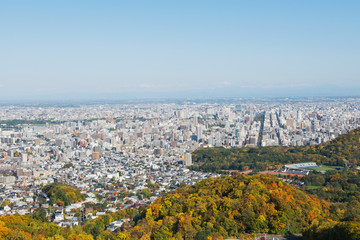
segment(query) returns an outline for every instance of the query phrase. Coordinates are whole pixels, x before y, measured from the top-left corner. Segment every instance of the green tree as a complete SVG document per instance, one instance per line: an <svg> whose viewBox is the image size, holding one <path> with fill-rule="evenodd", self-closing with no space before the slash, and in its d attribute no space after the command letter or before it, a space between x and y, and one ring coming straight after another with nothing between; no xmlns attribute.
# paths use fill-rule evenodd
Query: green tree
<svg viewBox="0 0 360 240"><path fill-rule="evenodd" d="M40 221L44 222L48 222L49 221L47 217L47 214L45 209L38 209L32 214L32 218L33 218Z"/></svg>

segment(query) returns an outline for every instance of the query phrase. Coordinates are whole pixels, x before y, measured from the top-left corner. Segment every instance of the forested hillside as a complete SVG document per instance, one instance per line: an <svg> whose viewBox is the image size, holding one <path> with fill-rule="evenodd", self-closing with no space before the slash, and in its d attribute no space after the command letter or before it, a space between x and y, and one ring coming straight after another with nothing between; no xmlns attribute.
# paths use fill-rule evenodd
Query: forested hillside
<svg viewBox="0 0 360 240"><path fill-rule="evenodd" d="M75 240L92 240L93 238L91 235L84 232L81 227L74 229L66 228L62 228L53 223L42 222L34 219L29 216L7 216L5 217L0 217L0 239L11 240L22 240L43 239L60 240L64 239Z"/></svg>
<svg viewBox="0 0 360 240"><path fill-rule="evenodd" d="M345 171L337 172L331 171L324 174L312 173L304 179L305 184L302 188L311 194L316 195L319 199L323 199L333 203L337 202L341 203L350 202L357 199L360 199L360 174L356 171Z"/></svg>
<svg viewBox="0 0 360 240"><path fill-rule="evenodd" d="M272 147L246 148L225 148L221 147L205 148L195 151L192 156L195 164L192 167L193 170L207 171L230 170L244 170L251 169L260 171L272 169L276 169L285 164L314 161L320 164L339 166L343 166L347 163L347 166L355 167L360 166L360 128L359 128L340 136L332 141L313 146L293 147L286 147L278 146Z"/></svg>
<svg viewBox="0 0 360 240"><path fill-rule="evenodd" d="M52 223L38 221L36 216L16 216L0 217L0 239L62 239L77 240L106 239L110 240L155 239L223 239L233 237L242 238L244 234L273 233L277 234L304 233L304 240L323 239L337 239L341 236L345 239L358 239L360 232L360 204L357 198L342 206L330 205L327 201L318 199L292 186L273 176L267 175L238 175L227 177L206 179L194 185L180 188L158 199L147 208L141 210L131 209L123 210L101 216L95 220L86 222L84 226L72 228L62 228ZM105 229L112 222L120 219L130 219L116 234ZM312 179L311 182L323 181Z"/></svg>
<svg viewBox="0 0 360 240"><path fill-rule="evenodd" d="M249 176L243 175L224 178L208 179L191 186L180 188L164 197L157 199L145 212L135 228L128 232L129 236L135 236L139 238L147 235L154 239L206 239L207 236L237 237L244 233L271 233L284 234L289 232L294 233L300 233L303 229L308 227L315 222L329 217L329 204L325 201L321 201L289 185L276 177L264 175Z"/></svg>

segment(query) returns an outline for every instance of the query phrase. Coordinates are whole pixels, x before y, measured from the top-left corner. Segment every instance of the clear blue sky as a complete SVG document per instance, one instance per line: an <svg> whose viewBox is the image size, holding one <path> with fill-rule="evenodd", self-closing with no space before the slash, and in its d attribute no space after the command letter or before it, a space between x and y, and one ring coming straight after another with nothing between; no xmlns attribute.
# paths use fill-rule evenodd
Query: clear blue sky
<svg viewBox="0 0 360 240"><path fill-rule="evenodd" d="M1 0L0 6L0 99L122 98L163 97L199 97L304 96L335 96L360 95L360 1L287 1L204 0L150 1L103 1L57 0L35 1Z"/></svg>

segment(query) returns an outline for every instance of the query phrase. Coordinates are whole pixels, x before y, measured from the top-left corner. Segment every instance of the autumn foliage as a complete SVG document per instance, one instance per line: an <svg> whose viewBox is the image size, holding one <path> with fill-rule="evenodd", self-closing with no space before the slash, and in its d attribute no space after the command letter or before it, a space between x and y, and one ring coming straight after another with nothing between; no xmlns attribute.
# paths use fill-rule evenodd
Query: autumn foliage
<svg viewBox="0 0 360 240"><path fill-rule="evenodd" d="M271 233L284 234L289 232L296 233L329 216L329 204L325 201L321 201L287 184L273 176L259 175L253 176L239 175L225 178L211 178L200 182L192 186L180 188L164 197L158 199L143 213L143 219L139 220L137 226L131 231L133 235L135 230L138 237L149 235L154 239L207 239L207 237L237 237L244 233Z"/></svg>
<svg viewBox="0 0 360 240"><path fill-rule="evenodd" d="M279 146L271 147L247 148L225 148L221 147L205 148L195 151L192 156L195 164L192 168L193 170L210 171L212 172L220 170L242 170L251 169L260 171L278 168L285 164L314 161L320 164L338 166L344 166L345 162L349 166L355 167L360 166L360 127L340 136L334 140L314 146L290 147Z"/></svg>
<svg viewBox="0 0 360 240"><path fill-rule="evenodd" d="M80 191L75 187L60 183L53 183L48 185L44 186L42 190L49 196L50 200L52 203L56 203L61 206L66 206L72 203L75 203L84 200L86 196L80 193Z"/></svg>
<svg viewBox="0 0 360 240"><path fill-rule="evenodd" d="M360 222L348 221L340 222L330 221L321 222L320 224L317 224L306 230L303 234L305 240L322 240L337 239L356 240L360 240Z"/></svg>
<svg viewBox="0 0 360 240"><path fill-rule="evenodd" d="M55 239L60 240L64 239L69 240L93 240L92 236L82 231L81 227L72 229L66 228L62 228L56 225L57 224L42 222L34 219L29 216L5 216L0 218L0 239L19 240L36 240Z"/></svg>

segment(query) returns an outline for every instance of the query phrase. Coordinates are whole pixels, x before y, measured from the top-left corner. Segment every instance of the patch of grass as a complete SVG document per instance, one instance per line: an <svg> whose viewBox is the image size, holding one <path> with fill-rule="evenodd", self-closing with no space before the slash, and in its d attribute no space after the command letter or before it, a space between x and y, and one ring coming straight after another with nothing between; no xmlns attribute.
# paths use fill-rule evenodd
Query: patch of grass
<svg viewBox="0 0 360 240"><path fill-rule="evenodd" d="M318 166L320 167L309 167L305 169L309 169L319 171L331 171L336 170L340 167L336 166L320 166L322 167Z"/></svg>
<svg viewBox="0 0 360 240"><path fill-rule="evenodd" d="M321 188L321 186L306 186L306 188L305 186L306 190L312 190Z"/></svg>

